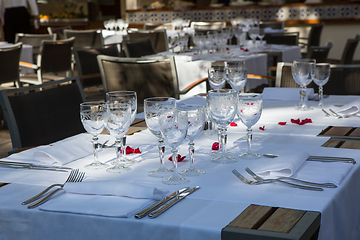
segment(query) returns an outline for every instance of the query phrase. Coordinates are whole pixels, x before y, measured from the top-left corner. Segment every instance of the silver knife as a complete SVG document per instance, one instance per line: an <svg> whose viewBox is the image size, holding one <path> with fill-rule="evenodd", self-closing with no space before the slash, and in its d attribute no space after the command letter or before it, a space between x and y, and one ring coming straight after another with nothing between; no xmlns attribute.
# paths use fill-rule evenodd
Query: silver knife
<svg viewBox="0 0 360 240"><path fill-rule="evenodd" d="M183 199L187 196L195 191L201 187L199 186L197 186L184 192L175 197L174 199L169 201L165 204L160 207L154 211L150 212L148 216L150 217L148 218L155 218L177 203Z"/></svg>
<svg viewBox="0 0 360 240"><path fill-rule="evenodd" d="M63 169L54 167L44 166L31 165L21 164L10 164L0 163L0 167L15 168L17 169L22 168L30 169L43 170L56 171L67 172L68 170Z"/></svg>
<svg viewBox="0 0 360 240"><path fill-rule="evenodd" d="M340 157L333 157L317 156L309 156L308 161L315 161L332 162L342 162L356 164L356 160L352 158Z"/></svg>
<svg viewBox="0 0 360 240"><path fill-rule="evenodd" d="M26 167L31 168L39 168L46 169L46 168L55 169L70 170L73 168L61 166L52 166L42 165L38 165L31 163L18 162L6 161L1 161L0 159L0 165L10 165Z"/></svg>
<svg viewBox="0 0 360 240"><path fill-rule="evenodd" d="M134 215L135 218L140 219L146 216L147 214L163 204L169 200L175 197L185 191L189 189L189 187L185 187L168 195L164 198L158 202L151 206L139 212Z"/></svg>

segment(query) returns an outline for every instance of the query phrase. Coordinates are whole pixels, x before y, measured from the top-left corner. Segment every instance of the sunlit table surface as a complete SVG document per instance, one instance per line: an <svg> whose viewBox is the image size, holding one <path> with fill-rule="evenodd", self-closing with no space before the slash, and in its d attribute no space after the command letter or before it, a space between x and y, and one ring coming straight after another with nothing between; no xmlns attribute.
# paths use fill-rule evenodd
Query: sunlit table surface
<svg viewBox="0 0 360 240"><path fill-rule="evenodd" d="M251 204L256 204L322 212L319 239L360 239L360 193L358 185L360 181L359 150L328 148L320 147L329 138L315 136L328 126L351 126L358 127L360 122L358 117L351 117L340 119L329 118L319 109L301 112L294 109L295 101L265 100L263 112L259 122L253 128L253 150L260 154L267 153L282 154L293 150L295 156L302 149L313 155L352 157L358 162L353 166L337 188L326 188L322 191L308 191L275 184L266 184L255 186L244 184L230 172L235 169L249 177L244 169L248 167L254 169L272 160L264 157L256 160L240 160L231 164L212 164L210 151L212 143L217 141L217 134L205 131L195 141L196 167L206 172L203 176L189 178L190 182L186 186L193 187L199 185L200 189L155 219L144 218L138 220L133 217L125 218L116 218L87 215L43 211L38 208L29 210L21 202L36 194L52 183L63 183L69 174L47 171L0 168L0 182L12 183L0 188L0 239L134 239L217 240L221 240L221 230ZM135 183L173 192L184 186L171 186L163 184L159 178L148 177L148 172L159 168L159 159L157 153L157 138L147 130L127 137L128 146L141 149L142 154L128 155L139 162L132 165L132 171L122 174L109 173L104 170L88 170L83 167L94 159L91 154L65 165L87 172L85 181L113 180L119 183L126 182ZM240 121L235 119L238 126L228 128L228 149L235 157L246 150L245 128ZM359 98L354 96L330 96L324 100L332 108L338 108L333 104L342 105ZM114 148L102 150L99 155L101 160L107 162L112 161L115 156ZM91 144L91 135L81 134L73 137L83 141L84 146ZM312 122L304 125L291 124L291 119L298 119L312 118ZM187 155L187 142L180 146L179 154ZM115 140L106 134L99 137L101 142L108 139L110 144ZM179 171L189 167L189 161L179 163ZM166 152L166 159L171 156L168 146ZM166 167L171 168L172 163L166 160ZM319 102L309 101L310 105L315 106ZM278 122L288 122L283 127ZM196 102L203 102L203 99L196 98ZM264 132L258 127L265 127ZM103 207L107 204L104 200ZM326 167L328 163L322 163Z"/></svg>

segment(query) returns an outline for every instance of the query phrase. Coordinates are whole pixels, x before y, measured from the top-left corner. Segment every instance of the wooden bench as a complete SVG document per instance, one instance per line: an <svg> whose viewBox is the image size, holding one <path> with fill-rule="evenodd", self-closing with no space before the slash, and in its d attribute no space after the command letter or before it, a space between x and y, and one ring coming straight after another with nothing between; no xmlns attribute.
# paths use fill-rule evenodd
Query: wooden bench
<svg viewBox="0 0 360 240"><path fill-rule="evenodd" d="M317 239L320 226L320 221L321 215L319 212L299 210L266 206L254 205L252 204L247 208L224 228L222 229L221 238L223 240L248 240L267 240L284 239L288 240L292 239L300 240Z"/></svg>

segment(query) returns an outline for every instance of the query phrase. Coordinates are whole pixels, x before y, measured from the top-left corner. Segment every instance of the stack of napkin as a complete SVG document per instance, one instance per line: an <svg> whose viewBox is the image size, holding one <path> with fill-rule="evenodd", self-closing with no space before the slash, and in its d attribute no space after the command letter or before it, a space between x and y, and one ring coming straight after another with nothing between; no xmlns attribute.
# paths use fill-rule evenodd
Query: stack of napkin
<svg viewBox="0 0 360 240"><path fill-rule="evenodd" d="M64 186L64 193L40 206L40 209L45 211L64 212L69 213L91 215L111 217L119 217L126 218L147 207L166 196L167 191L162 191L156 188L153 188L130 183L114 181L99 181L97 182L90 182L68 183Z"/></svg>

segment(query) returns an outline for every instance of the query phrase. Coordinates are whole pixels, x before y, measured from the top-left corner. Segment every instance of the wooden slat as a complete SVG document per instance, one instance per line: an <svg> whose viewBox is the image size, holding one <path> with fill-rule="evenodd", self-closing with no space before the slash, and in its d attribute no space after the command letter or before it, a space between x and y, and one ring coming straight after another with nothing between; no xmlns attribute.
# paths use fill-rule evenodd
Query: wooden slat
<svg viewBox="0 0 360 240"><path fill-rule="evenodd" d="M288 233L302 217L306 212L307 211L291 209L279 208L257 229L259 230L272 231L277 232Z"/></svg>
<svg viewBox="0 0 360 240"><path fill-rule="evenodd" d="M360 137L360 128L358 127L356 128L355 129L355 130L349 134L349 136L354 137Z"/></svg>
<svg viewBox="0 0 360 240"><path fill-rule="evenodd" d="M343 142L340 140L329 139L329 140L325 142L322 146L323 147L338 148L342 145Z"/></svg>
<svg viewBox="0 0 360 240"><path fill-rule="evenodd" d="M320 135L327 136L347 136L355 129L352 127L330 127L326 132L322 132L322 134Z"/></svg>
<svg viewBox="0 0 360 240"><path fill-rule="evenodd" d="M345 141L340 147L340 148L353 149L360 149L360 141L355 141L347 140L349 141Z"/></svg>
<svg viewBox="0 0 360 240"><path fill-rule="evenodd" d="M239 215L231 222L227 225L231 227L244 228L253 229L258 227L260 225L274 212L273 208L268 206L251 205L248 207Z"/></svg>

